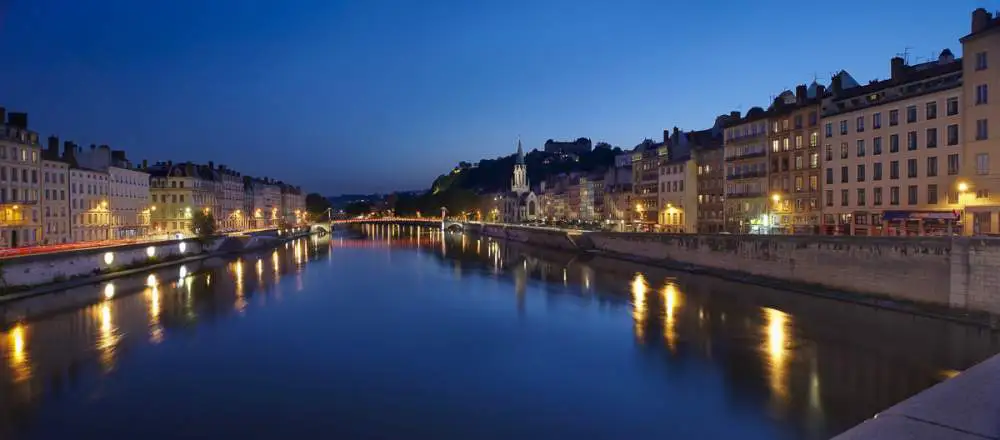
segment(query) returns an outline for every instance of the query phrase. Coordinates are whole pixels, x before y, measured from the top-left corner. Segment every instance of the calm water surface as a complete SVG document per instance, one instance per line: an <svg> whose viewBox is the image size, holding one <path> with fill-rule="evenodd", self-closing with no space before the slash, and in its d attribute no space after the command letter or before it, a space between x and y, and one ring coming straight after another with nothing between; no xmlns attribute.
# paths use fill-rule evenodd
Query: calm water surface
<svg viewBox="0 0 1000 440"><path fill-rule="evenodd" d="M163 438L572 438L825 439L999 351L998 334L950 323L601 258L581 256L424 228L382 226L297 241L279 249L229 260L213 259L4 306L0 339L0 438L54 439Z"/></svg>

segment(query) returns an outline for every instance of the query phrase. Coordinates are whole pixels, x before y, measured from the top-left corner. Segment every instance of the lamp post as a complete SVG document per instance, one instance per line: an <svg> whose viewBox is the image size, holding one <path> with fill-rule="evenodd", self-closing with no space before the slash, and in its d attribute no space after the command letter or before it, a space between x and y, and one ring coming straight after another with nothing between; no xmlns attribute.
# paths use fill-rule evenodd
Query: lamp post
<svg viewBox="0 0 1000 440"><path fill-rule="evenodd" d="M770 197L774 204L774 207L770 211L767 217L768 229L767 228L768 234L771 234L771 227L773 223L773 219L770 217L773 217L775 212L777 211L777 207L781 200L781 194L775 193Z"/></svg>
<svg viewBox="0 0 1000 440"><path fill-rule="evenodd" d="M961 206L960 214L960 218L962 225L962 230L960 231L960 235L965 235L966 223L966 205L963 201L963 195L969 191L969 187L968 183L964 182L959 182L957 188L959 192L958 196L959 198L959 203ZM949 235L951 235L951 231L949 228Z"/></svg>

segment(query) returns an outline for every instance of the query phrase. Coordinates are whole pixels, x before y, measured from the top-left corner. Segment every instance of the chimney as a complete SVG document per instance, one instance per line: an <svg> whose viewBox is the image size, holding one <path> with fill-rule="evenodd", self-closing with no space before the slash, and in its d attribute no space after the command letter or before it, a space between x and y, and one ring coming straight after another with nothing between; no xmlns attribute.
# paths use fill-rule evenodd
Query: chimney
<svg viewBox="0 0 1000 440"><path fill-rule="evenodd" d="M190 176L192 175L196 172L192 163L189 162L185 164L186 175Z"/></svg>
<svg viewBox="0 0 1000 440"><path fill-rule="evenodd" d="M142 163L142 169L147 169L148 167L148 163L147 159L143 159L141 163Z"/></svg>
<svg viewBox="0 0 1000 440"><path fill-rule="evenodd" d="M807 98L807 86L803 84L796 87L796 102L802 104Z"/></svg>
<svg viewBox="0 0 1000 440"><path fill-rule="evenodd" d="M975 33L980 32L986 29L992 19L992 14L987 11L983 8L979 8L974 10L972 14L971 33Z"/></svg>
<svg viewBox="0 0 1000 440"><path fill-rule="evenodd" d="M821 85L817 85L816 92L816 96L819 100L823 97L826 92L826 90L825 86Z"/></svg>
<svg viewBox="0 0 1000 440"><path fill-rule="evenodd" d="M666 143L668 142L670 137L670 133L669 129L664 129L663 132L663 142Z"/></svg>
<svg viewBox="0 0 1000 440"><path fill-rule="evenodd" d="M28 129L28 114L21 112L10 112L7 116L8 120L7 123L9 125L24 129Z"/></svg>
<svg viewBox="0 0 1000 440"><path fill-rule="evenodd" d="M171 169L173 165L172 160L168 160L166 164L169 172L170 167Z"/></svg>
<svg viewBox="0 0 1000 440"><path fill-rule="evenodd" d="M208 168L210 169L215 169L213 161L209 161L208 164Z"/></svg>
<svg viewBox="0 0 1000 440"><path fill-rule="evenodd" d="M902 58L897 56L892 58L890 63L891 79L895 80L901 78L905 72L906 68L905 60Z"/></svg>
<svg viewBox="0 0 1000 440"><path fill-rule="evenodd" d="M59 148L60 142L58 136L50 136L48 139L48 143L47 154L53 158L57 158L59 154Z"/></svg>
<svg viewBox="0 0 1000 440"><path fill-rule="evenodd" d="M6 108L4 107L0 107L0 124L2 124L6 123Z"/></svg>
<svg viewBox="0 0 1000 440"><path fill-rule="evenodd" d="M831 82L831 88L834 95L837 96L841 95L842 91L842 78L840 72L832 77Z"/></svg>
<svg viewBox="0 0 1000 440"><path fill-rule="evenodd" d="M63 144L63 160L72 160L75 158L76 146L73 142L69 141L65 141Z"/></svg>
<svg viewBox="0 0 1000 440"><path fill-rule="evenodd" d="M741 118L741 112L739 111L731 111L729 115L730 118L734 120L737 120Z"/></svg>

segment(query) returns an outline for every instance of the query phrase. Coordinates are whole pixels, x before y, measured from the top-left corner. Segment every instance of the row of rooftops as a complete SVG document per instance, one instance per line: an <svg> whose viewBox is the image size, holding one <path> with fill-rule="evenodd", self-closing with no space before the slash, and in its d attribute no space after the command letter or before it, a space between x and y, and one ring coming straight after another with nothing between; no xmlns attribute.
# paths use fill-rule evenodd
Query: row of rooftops
<svg viewBox="0 0 1000 440"><path fill-rule="evenodd" d="M46 145L40 152L43 160L67 163L72 168L103 172L107 172L109 167L128 169L147 173L152 177L195 177L206 180L219 181L230 179L244 184L271 185L279 187L283 193L302 194L301 188L267 177L260 178L249 176L244 176L239 172L221 164L217 166L211 161L206 164L198 164L191 162L174 163L171 161L159 162L149 165L145 159L139 164L134 164L128 160L124 150L113 150L107 145L90 144L89 149L70 141L61 142L57 136L50 136ZM4 107L0 107L0 124L3 128L0 132L0 138L15 143L41 147L38 134L28 128L28 114L21 112L7 112Z"/></svg>

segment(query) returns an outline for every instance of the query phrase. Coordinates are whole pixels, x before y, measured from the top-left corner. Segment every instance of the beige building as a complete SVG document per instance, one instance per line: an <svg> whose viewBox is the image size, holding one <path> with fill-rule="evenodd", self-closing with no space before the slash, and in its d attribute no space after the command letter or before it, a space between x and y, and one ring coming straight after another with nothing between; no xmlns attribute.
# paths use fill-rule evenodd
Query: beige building
<svg viewBox="0 0 1000 440"><path fill-rule="evenodd" d="M659 166L661 159L665 158L668 152L666 143L654 143L649 139L634 148L632 152L633 190L634 213L633 217L635 230L646 231L651 231L655 229L658 221L659 205L658 195L659 183Z"/></svg>
<svg viewBox="0 0 1000 440"><path fill-rule="evenodd" d="M70 164L69 175L70 220L71 240L76 242L108 240L112 238L111 227L111 217L109 193L110 189L110 178L108 172L111 156L111 149L105 145L98 147L92 144L89 149L80 147L69 141L64 147L63 160Z"/></svg>
<svg viewBox="0 0 1000 440"><path fill-rule="evenodd" d="M659 196L658 204L660 208L658 218L661 231L669 233L697 233L697 166L690 156L685 157L669 158L660 165L659 172Z"/></svg>
<svg viewBox="0 0 1000 440"><path fill-rule="evenodd" d="M241 174L220 164L216 170L218 177L216 199L219 205L219 215L216 219L221 229L226 230L241 230L249 228L249 218L244 207L244 183Z"/></svg>
<svg viewBox="0 0 1000 440"><path fill-rule="evenodd" d="M829 96L823 103L823 209L824 233L860 235L910 235L943 234L955 226L959 208L957 186L962 170L961 115L960 96L962 92L962 62L945 49L937 60L910 66L898 57L891 59L891 78L863 86L844 88L840 76L834 78Z"/></svg>
<svg viewBox="0 0 1000 440"><path fill-rule="evenodd" d="M281 208L281 189L276 183L266 178L262 179L248 178L252 194L252 228L265 228L277 225L279 217L279 212Z"/></svg>
<svg viewBox="0 0 1000 440"><path fill-rule="evenodd" d="M745 117L739 118L738 112L733 113L725 130L724 150L726 183L724 207L725 213L724 231L734 233L769 233L770 217L768 189L769 185L767 169L768 165L767 133L770 122L768 113L758 106L749 110Z"/></svg>
<svg viewBox="0 0 1000 440"><path fill-rule="evenodd" d="M145 170L150 176L150 196L151 222L154 233L161 234L191 234L191 219L195 210L213 214L218 210L215 197L216 191L215 173L211 168L189 162L177 164L170 162L155 164Z"/></svg>
<svg viewBox="0 0 1000 440"><path fill-rule="evenodd" d="M724 157L723 139L721 135L716 135L715 128L695 133L695 142L692 148L692 156L697 167L696 174L697 200L696 229L698 233L709 234L722 232L724 223L725 164ZM718 119L716 125L720 129L725 119Z"/></svg>
<svg viewBox="0 0 1000 440"><path fill-rule="evenodd" d="M814 83L811 87L799 85L794 92L786 91L778 96L770 109L770 129L768 135L770 169L768 173L769 185L771 232L790 234L817 234L821 223L820 188L820 121L821 99L825 92L824 87Z"/></svg>
<svg viewBox="0 0 1000 440"><path fill-rule="evenodd" d="M72 241L69 207L70 200L68 196L69 190L69 164L61 159L59 152L60 148L59 139L55 137L49 137L48 149L42 152L42 229L42 243L50 244L66 243Z"/></svg>
<svg viewBox="0 0 1000 440"><path fill-rule="evenodd" d="M289 226L297 225L303 221L305 210L305 196L300 188L288 184L280 183L280 189L281 199L280 210L284 223ZM538 204L532 201L532 212L537 208L533 207ZM531 217L534 217L534 212Z"/></svg>
<svg viewBox="0 0 1000 440"><path fill-rule="evenodd" d="M19 247L35 245L41 243L39 201L41 192L40 173L40 155L41 149L37 133L28 130L27 113L8 113L0 107L0 122L5 122L0 140L0 247Z"/></svg>
<svg viewBox="0 0 1000 440"><path fill-rule="evenodd" d="M149 182L150 178L149 174L135 167L126 159L124 151L112 151L112 165L108 169L110 180L110 196L111 226L113 238L118 239L132 239L147 235L150 224L152 212L151 208Z"/></svg>
<svg viewBox="0 0 1000 440"><path fill-rule="evenodd" d="M1000 94L1000 73L1000 17L995 17L981 7L972 13L971 33L961 39L964 57L961 61L963 74L961 93L956 110L960 112L961 138L964 148L960 178L959 209L965 209L964 224L965 234L1000 234L1000 173L992 167L992 159L1000 157ZM990 91L994 92L994 98L990 98Z"/></svg>

